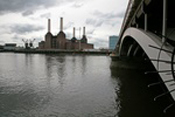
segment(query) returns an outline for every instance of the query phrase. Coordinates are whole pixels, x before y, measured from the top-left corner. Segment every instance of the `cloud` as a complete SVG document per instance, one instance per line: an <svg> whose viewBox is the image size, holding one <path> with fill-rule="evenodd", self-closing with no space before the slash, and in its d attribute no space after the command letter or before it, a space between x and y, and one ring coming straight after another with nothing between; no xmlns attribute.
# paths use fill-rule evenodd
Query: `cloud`
<svg viewBox="0 0 175 117"><path fill-rule="evenodd" d="M64 26L64 30L66 30L70 28L73 28L74 22L70 22L68 23Z"/></svg>
<svg viewBox="0 0 175 117"><path fill-rule="evenodd" d="M100 38L96 38L92 41L96 49L97 48L108 48L108 41L106 40L104 40Z"/></svg>
<svg viewBox="0 0 175 117"><path fill-rule="evenodd" d="M31 9L36 9L37 7L41 7L41 6L45 7L49 6L48 7L52 5L57 1L55 0L49 0L47 3L47 0L14 0L16 1L12 0L0 0L0 13L13 12L27 11Z"/></svg>
<svg viewBox="0 0 175 117"><path fill-rule="evenodd" d="M43 38L38 36L38 37L35 36L35 37L31 37L26 39L26 36L25 35L17 35L16 33L12 38L13 38L13 40L16 40L16 41L18 40L18 41L21 41L22 42L22 40L28 40L28 41L33 41L34 40L34 42L38 42L42 40ZM35 40L34 39L35 39Z"/></svg>
<svg viewBox="0 0 175 117"><path fill-rule="evenodd" d="M4 44L5 42L6 41L0 40L0 45Z"/></svg>
<svg viewBox="0 0 175 117"><path fill-rule="evenodd" d="M88 25L92 25L96 27L100 27L103 23L104 21L100 19L99 20L93 19L87 18L89 19L86 19L85 23Z"/></svg>
<svg viewBox="0 0 175 117"><path fill-rule="evenodd" d="M96 29L90 29L92 30L88 30L86 34L89 35L90 35L94 34L95 30Z"/></svg>
<svg viewBox="0 0 175 117"><path fill-rule="evenodd" d="M48 8L54 6L56 6L66 3L74 2L73 7L79 8L79 7L83 6L82 1L80 3L80 0L14 0L16 1L12 0L0 0L0 14L15 12L22 12L22 13L24 16L28 16L25 14L32 13L38 9L43 8Z"/></svg>
<svg viewBox="0 0 175 117"><path fill-rule="evenodd" d="M37 42L42 40L44 38L42 37L35 37L35 41Z"/></svg>
<svg viewBox="0 0 175 117"><path fill-rule="evenodd" d="M47 13L40 15L41 18L45 18L49 19L51 17L51 13Z"/></svg>
<svg viewBox="0 0 175 117"><path fill-rule="evenodd" d="M125 10L122 11L117 14L118 19L119 18L123 18L125 14Z"/></svg>
<svg viewBox="0 0 175 117"><path fill-rule="evenodd" d="M13 35L12 39L16 41L18 40L22 42L22 38L23 39L26 37L22 35L14 34L16 35Z"/></svg>
<svg viewBox="0 0 175 117"><path fill-rule="evenodd" d="M119 19L123 18L125 13L125 11L117 12L119 13L112 12L108 13L104 13L97 10L93 12L92 15L96 18L91 18L91 19L89 18L88 20L87 18L85 23L88 25L92 25L96 27L100 27L101 25L105 23L105 24L110 25L113 27L117 25L119 23L118 20Z"/></svg>
<svg viewBox="0 0 175 117"><path fill-rule="evenodd" d="M10 25L10 29L12 33L21 34L31 33L37 31L43 30L45 28L41 26L37 26L30 24L16 24L11 26Z"/></svg>
<svg viewBox="0 0 175 117"><path fill-rule="evenodd" d="M53 6L57 6L62 4L65 3L69 2L73 2L73 0L14 0L16 1L12 0L0 0L0 14L11 13L17 12L22 13L23 16L27 16L33 14L36 10L45 8L49 8ZM78 3L77 6L79 6Z"/></svg>
<svg viewBox="0 0 175 117"><path fill-rule="evenodd" d="M23 16L28 16L34 14L34 12L30 10L28 10L22 13Z"/></svg>
<svg viewBox="0 0 175 117"><path fill-rule="evenodd" d="M75 2L72 6L72 7L77 8L79 8L83 6L84 4L79 2Z"/></svg>
<svg viewBox="0 0 175 117"><path fill-rule="evenodd" d="M123 17L125 13L125 11L124 10L120 12L114 13L116 12L104 13L101 12L97 10L92 13L95 17L96 16L99 17L103 19L107 19L105 20L109 19L118 18L123 18Z"/></svg>

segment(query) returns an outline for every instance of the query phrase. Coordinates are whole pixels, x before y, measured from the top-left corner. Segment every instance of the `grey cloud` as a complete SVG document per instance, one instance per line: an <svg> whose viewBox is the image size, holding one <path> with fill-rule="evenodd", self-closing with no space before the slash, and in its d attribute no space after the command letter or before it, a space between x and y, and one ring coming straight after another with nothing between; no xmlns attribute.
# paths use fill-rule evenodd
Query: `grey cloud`
<svg viewBox="0 0 175 117"><path fill-rule="evenodd" d="M107 43L108 41L98 37L99 38L94 39L98 42L100 42Z"/></svg>
<svg viewBox="0 0 175 117"><path fill-rule="evenodd" d="M73 28L74 22L69 22L70 23L66 24L66 26L64 26L65 31L66 30L70 28Z"/></svg>
<svg viewBox="0 0 175 117"><path fill-rule="evenodd" d="M0 11L1 13L8 12L15 12L24 11L24 10L26 11L32 9L37 9L39 7L48 7L54 5L54 2L55 4L56 0L48 0L50 1L46 0L14 0L16 1L12 0L0 0Z"/></svg>
<svg viewBox="0 0 175 117"><path fill-rule="evenodd" d="M15 34L12 38L14 39L12 40L21 40L22 42L23 36Z"/></svg>
<svg viewBox="0 0 175 117"><path fill-rule="evenodd" d="M103 23L113 26L114 26L119 22L115 21L117 22L115 23L114 24L112 20L116 20L117 18L122 18L124 16L124 12L116 13L113 12L109 13L103 13L97 10L93 12L93 15L98 18L94 19L90 19L90 18L86 20L86 22L85 23L89 25L92 25L96 27L100 27Z"/></svg>
<svg viewBox="0 0 175 117"><path fill-rule="evenodd" d="M101 18L106 19L118 18L122 18L124 16L125 12L126 11L122 11L118 13L110 12L112 13L103 13L97 10L95 11L94 11L93 15L96 16L97 16Z"/></svg>
<svg viewBox="0 0 175 117"><path fill-rule="evenodd" d="M99 16L97 17L101 16L99 17L105 17L107 15L97 10L93 12L94 17L95 16Z"/></svg>
<svg viewBox="0 0 175 117"><path fill-rule="evenodd" d="M108 42L109 41L105 40L99 38L95 38L94 42L93 42L96 48L107 48L107 44Z"/></svg>
<svg viewBox="0 0 175 117"><path fill-rule="evenodd" d="M29 24L16 24L11 26L10 25L10 29L12 33L22 34L31 33L37 31L43 30L45 28L41 26L37 26Z"/></svg>
<svg viewBox="0 0 175 117"><path fill-rule="evenodd" d="M113 27L121 23L117 20L113 21L109 20L105 22L107 25L111 25Z"/></svg>
<svg viewBox="0 0 175 117"><path fill-rule="evenodd" d="M119 22L118 23L117 19L120 19L124 17L125 11L124 10L118 13L113 12L107 13L103 13L97 10L93 12L93 15L99 19L101 20L98 20L90 19L86 20L87 25L88 24L91 24L96 26L100 26L104 23L108 25L114 26L118 24ZM115 24L114 22L115 19Z"/></svg>
<svg viewBox="0 0 175 117"><path fill-rule="evenodd" d="M19 42L23 43L22 39L23 40L33 41L35 39L34 43L35 42L38 42L42 40L44 38L40 37L35 36L37 37L26 38L26 36L24 35L20 35L16 34L12 37L14 41L21 41Z"/></svg>
<svg viewBox="0 0 175 117"><path fill-rule="evenodd" d="M93 37L92 35L88 35L88 41L89 43L93 43L96 49L101 48L108 48L108 40L103 38L97 37Z"/></svg>
<svg viewBox="0 0 175 117"><path fill-rule="evenodd" d="M100 27L103 23L105 21L101 20L91 19L90 18L85 20L87 21L85 23L89 25L92 25L96 27Z"/></svg>
<svg viewBox="0 0 175 117"><path fill-rule="evenodd" d="M28 10L22 13L23 16L28 16L33 14L34 12L30 10Z"/></svg>
<svg viewBox="0 0 175 117"><path fill-rule="evenodd" d="M124 9L123 11L122 11L116 15L118 16L116 17L123 18L125 14L125 13Z"/></svg>
<svg viewBox="0 0 175 117"><path fill-rule="evenodd" d="M17 13L22 13L23 17L24 16L32 15L36 10L41 9L48 8L50 7L62 5L68 3L74 3L72 7L74 7L78 8L82 6L83 6L82 1L78 0L0 0L0 12L1 16L3 14L14 12L12 13L19 12ZM87 0L82 0L85 1Z"/></svg>
<svg viewBox="0 0 175 117"><path fill-rule="evenodd" d="M67 2L71 2L74 0L0 0L0 14L15 12L21 12L24 16L28 16L26 15L33 13L35 10L43 8L48 8L54 6L56 6Z"/></svg>
<svg viewBox="0 0 175 117"><path fill-rule="evenodd" d="M43 14L39 17L43 18L47 18L47 19L51 17L51 13L47 13Z"/></svg>
<svg viewBox="0 0 175 117"><path fill-rule="evenodd" d="M95 29L91 29L93 30L88 30L87 33L87 35L92 35L95 31Z"/></svg>
<svg viewBox="0 0 175 117"><path fill-rule="evenodd" d="M2 40L0 40L0 45L6 43Z"/></svg>

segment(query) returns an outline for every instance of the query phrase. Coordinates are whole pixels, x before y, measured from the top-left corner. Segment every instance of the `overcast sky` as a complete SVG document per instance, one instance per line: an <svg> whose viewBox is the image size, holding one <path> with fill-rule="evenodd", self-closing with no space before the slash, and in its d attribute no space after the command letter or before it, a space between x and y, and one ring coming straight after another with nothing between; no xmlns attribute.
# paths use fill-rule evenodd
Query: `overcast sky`
<svg viewBox="0 0 175 117"><path fill-rule="evenodd" d="M72 38L73 27L76 27L76 36L79 40L80 35L82 35L84 25L86 28L86 33L89 43L93 43L95 46L95 48L105 47L106 49L108 46L108 42L109 36L114 35L119 35L120 29L127 6L128 0L0 0L0 36L1 34L0 43L1 44L14 42L23 47L22 39L26 40L27 39L31 39L35 38L36 40L34 44L37 46L39 41L44 40L44 36L47 32L47 19L50 18L51 20L51 31L53 35L57 35L60 30L60 17L63 17L63 21L64 31L68 39ZM81 31L79 30L81 26Z"/></svg>

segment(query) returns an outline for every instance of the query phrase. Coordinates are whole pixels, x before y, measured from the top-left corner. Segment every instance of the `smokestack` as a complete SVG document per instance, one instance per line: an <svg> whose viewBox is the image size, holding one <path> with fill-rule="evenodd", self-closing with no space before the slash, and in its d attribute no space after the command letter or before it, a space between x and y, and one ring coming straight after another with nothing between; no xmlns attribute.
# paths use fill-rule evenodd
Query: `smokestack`
<svg viewBox="0 0 175 117"><path fill-rule="evenodd" d="M75 26L73 29L73 37L75 37Z"/></svg>
<svg viewBox="0 0 175 117"><path fill-rule="evenodd" d="M51 30L51 23L49 22L51 22L49 18L48 20L48 32L52 31Z"/></svg>
<svg viewBox="0 0 175 117"><path fill-rule="evenodd" d="M61 16L60 21L60 31L63 31L63 18Z"/></svg>
<svg viewBox="0 0 175 117"><path fill-rule="evenodd" d="M85 27L83 27L83 34L85 37Z"/></svg>

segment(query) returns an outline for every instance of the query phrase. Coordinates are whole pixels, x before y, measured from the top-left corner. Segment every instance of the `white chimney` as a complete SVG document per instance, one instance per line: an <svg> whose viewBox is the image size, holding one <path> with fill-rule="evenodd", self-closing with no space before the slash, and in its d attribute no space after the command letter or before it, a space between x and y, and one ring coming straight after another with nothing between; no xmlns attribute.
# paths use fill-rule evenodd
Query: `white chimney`
<svg viewBox="0 0 175 117"><path fill-rule="evenodd" d="M85 37L85 31L86 31L84 26L83 29L83 34Z"/></svg>
<svg viewBox="0 0 175 117"><path fill-rule="evenodd" d="M75 37L75 26L73 29L73 37Z"/></svg>
<svg viewBox="0 0 175 117"><path fill-rule="evenodd" d="M61 16L60 21L60 31L63 31L63 18Z"/></svg>
<svg viewBox="0 0 175 117"><path fill-rule="evenodd" d="M52 31L51 30L51 22L49 18L48 20L48 32Z"/></svg>

